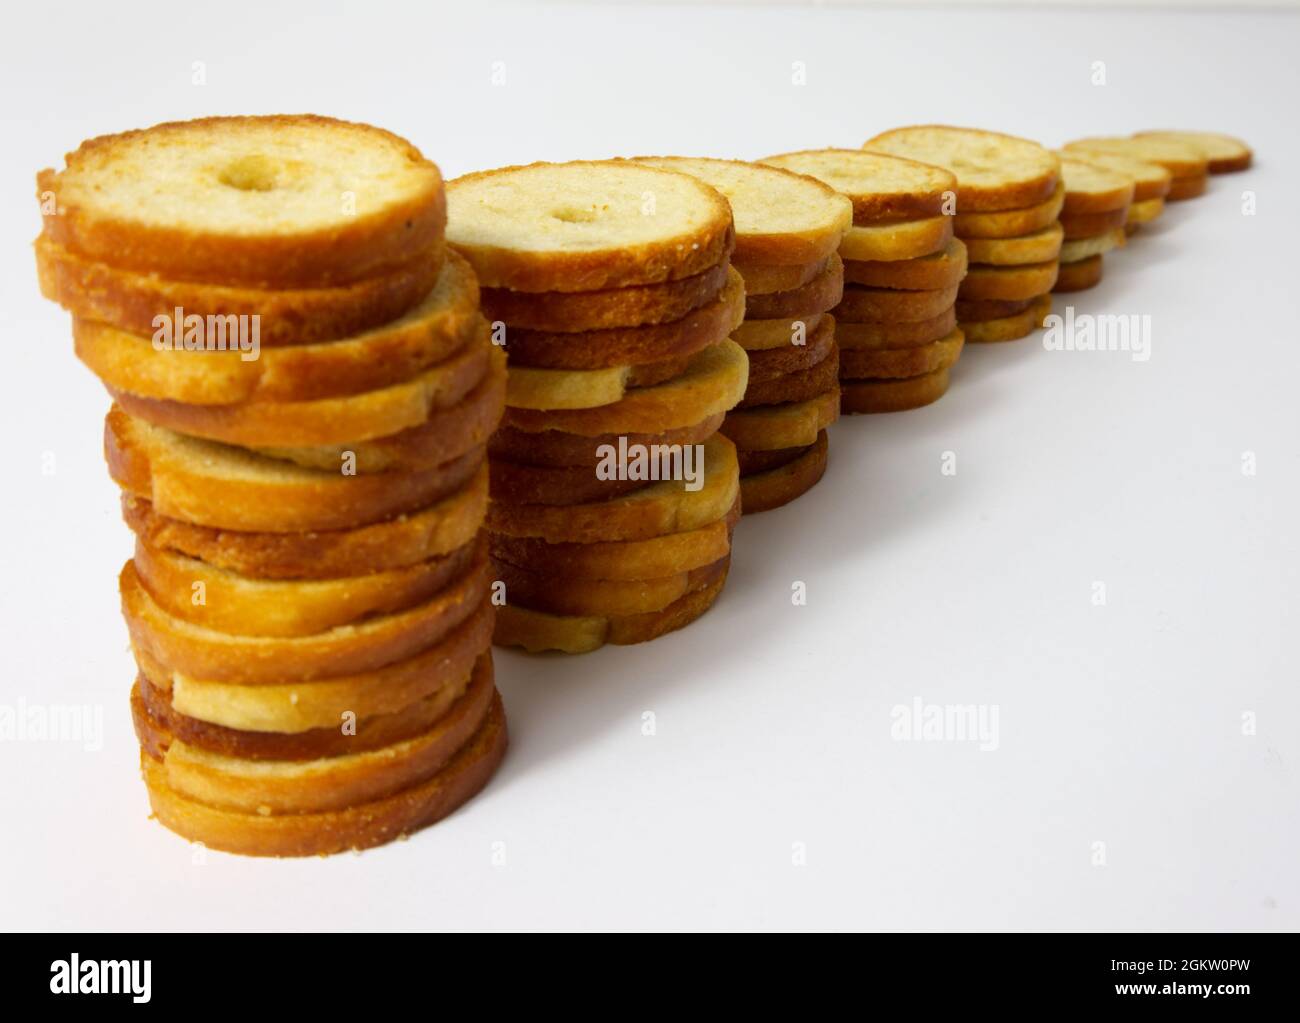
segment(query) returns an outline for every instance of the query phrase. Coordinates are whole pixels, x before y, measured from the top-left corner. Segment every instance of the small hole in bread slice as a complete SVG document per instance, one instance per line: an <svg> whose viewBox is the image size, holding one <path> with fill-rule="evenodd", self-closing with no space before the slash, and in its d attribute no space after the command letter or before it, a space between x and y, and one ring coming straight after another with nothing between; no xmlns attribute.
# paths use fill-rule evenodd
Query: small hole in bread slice
<svg viewBox="0 0 1300 1023"><path fill-rule="evenodd" d="M218 176L221 183L242 191L270 191L275 187L278 175L278 168L276 163L268 157L256 154L252 154L240 158L223 168Z"/></svg>
<svg viewBox="0 0 1300 1023"><path fill-rule="evenodd" d="M549 213L552 218L565 223L577 224L584 223L593 223L599 218L600 212L597 207L579 208L570 206L554 209Z"/></svg>

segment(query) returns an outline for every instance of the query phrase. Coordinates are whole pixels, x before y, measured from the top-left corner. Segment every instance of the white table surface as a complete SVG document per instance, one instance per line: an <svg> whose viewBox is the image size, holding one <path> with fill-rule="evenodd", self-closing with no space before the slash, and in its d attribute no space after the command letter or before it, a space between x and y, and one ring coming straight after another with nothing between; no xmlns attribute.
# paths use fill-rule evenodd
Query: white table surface
<svg viewBox="0 0 1300 1023"><path fill-rule="evenodd" d="M103 747L0 740L0 927L57 929L790 928L1295 929L1300 922L1300 692L1297 675L1300 342L1296 338L1298 20L1286 14L914 9L450 5L232 3L205 17L172 3L11 8L0 46L4 150L0 195L1 430L4 705L90 704L103 708ZM73 356L67 315L38 296L29 242L39 229L32 174L88 136L208 113L300 111L372 121L410 137L450 175L507 163L654 152L747 157L822 144L852 146L890 126L937 121L1010 131L1054 144L1079 136L1175 125L1233 131L1255 145L1258 167L1214 182L1106 262L1104 285L1071 300L1079 313L1150 314L1153 355L1047 352L1037 338L965 353L948 397L926 410L838 423L826 480L797 504L741 523L727 591L704 621L653 644L568 659L497 655L514 746L487 792L433 831L366 854L276 863L193 851L149 819L126 702L133 671L114 581L131 543L99 453L106 394ZM892 709L915 701L997 707L998 747L891 739ZM791 86L791 62L806 62L807 85ZM791 606L793 581L807 583L807 606ZM1242 191L1256 192L1258 215L1242 216ZM956 476L941 473L943 451L956 452ZM205 62L206 85L191 85L193 61ZM1107 85L1091 84L1094 61L1105 62ZM644 712L656 715L657 735L640 734Z"/></svg>

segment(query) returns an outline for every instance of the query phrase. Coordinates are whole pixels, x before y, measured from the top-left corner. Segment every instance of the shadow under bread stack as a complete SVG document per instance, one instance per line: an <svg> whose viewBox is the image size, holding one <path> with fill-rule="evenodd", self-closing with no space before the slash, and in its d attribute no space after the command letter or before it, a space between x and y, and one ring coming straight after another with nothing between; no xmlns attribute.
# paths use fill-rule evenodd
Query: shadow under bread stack
<svg viewBox="0 0 1300 1023"><path fill-rule="evenodd" d="M849 201L818 180L779 169L741 161L695 158L638 158L638 162L691 174L718 190L729 201L735 222L736 246L732 263L745 282L745 320L731 336L748 353L749 373L745 397L727 416L720 430L737 445L743 510L748 514L783 506L811 489L824 475L828 456L827 426L839 415L839 365L835 318L828 312L840 302L843 286L842 265L836 251L853 215Z"/></svg>
<svg viewBox="0 0 1300 1023"><path fill-rule="evenodd" d="M488 522L495 579L505 588L494 637L498 644L574 653L649 640L694 621L711 606L724 585L729 565L731 534L741 509L736 447L717 429L746 392L747 360L743 349L728 338L744 316L744 284L729 264L734 238L731 210L723 196L694 177L624 161L529 165L467 175L448 184L448 242L473 265L483 286L483 308L510 359L507 407L501 428L491 441L491 500Z"/></svg>
<svg viewBox="0 0 1300 1023"><path fill-rule="evenodd" d="M956 314L968 342L998 342L1021 339L1040 327L1051 310L1050 293L1057 277L1063 232L1057 220L1065 200L1057 156L1035 142L994 132L944 126L916 126L891 130L866 141L863 148L932 163L950 170L958 178L954 230L967 246L969 267L958 294Z"/></svg>
<svg viewBox="0 0 1300 1023"><path fill-rule="evenodd" d="M952 236L952 218L943 214L946 199L951 199L957 180L946 170L904 158L856 150L824 149L783 154L765 159L765 163L815 177L848 198L854 218L840 245L845 281L842 298L834 312L840 356L841 410L845 413L893 412L927 405L942 396L948 388L950 368L959 358L965 339L956 324L954 304L967 267L965 245Z"/></svg>
<svg viewBox="0 0 1300 1023"><path fill-rule="evenodd" d="M137 545L120 578L121 597L139 673L130 697L153 814L168 828L213 848L254 855L320 855L381 844L439 820L486 785L505 752L506 720L493 682L491 576L482 524L487 504L486 443L504 408L504 358L490 343L472 270L444 247L445 197L439 170L408 143L376 128L312 117L212 118L95 139L68 156L66 170L41 172L45 229L35 245L42 291L72 312L76 353L103 381L116 402L105 421L105 453Z"/></svg>
<svg viewBox="0 0 1300 1023"><path fill-rule="evenodd" d="M1103 253L1125 244L1127 223L1136 187L1135 178L1092 162L1066 150L1060 154L1063 181L1066 191L1064 205L1060 220L1064 235L1060 256L1060 270L1053 292L1074 292L1094 288L1103 278Z"/></svg>

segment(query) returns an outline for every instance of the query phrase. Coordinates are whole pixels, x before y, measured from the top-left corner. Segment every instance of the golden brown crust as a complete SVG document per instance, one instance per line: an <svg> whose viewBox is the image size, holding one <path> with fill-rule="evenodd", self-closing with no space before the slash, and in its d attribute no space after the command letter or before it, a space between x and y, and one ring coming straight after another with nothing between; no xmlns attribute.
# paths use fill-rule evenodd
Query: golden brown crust
<svg viewBox="0 0 1300 1023"><path fill-rule="evenodd" d="M723 420L724 413L718 413L693 424L659 433L605 434L586 436L555 430L528 432L505 425L494 434L488 447L493 463L504 461L517 464L560 468L581 467L590 474L601 460L600 449L607 445L618 446L621 436L628 445L646 446L700 443L717 432Z"/></svg>
<svg viewBox="0 0 1300 1023"><path fill-rule="evenodd" d="M170 692L154 686L142 672L131 691L131 710L137 736L151 755L160 760L166 750L158 740L161 734L213 753L253 760L298 761L363 752L384 747L420 734L441 718L469 685L494 682L491 655L485 651L476 657L470 677L452 678L402 709L355 718L354 730L344 731L341 719L330 725L297 732L250 732L204 721L175 711ZM491 615L483 619L490 627Z"/></svg>
<svg viewBox="0 0 1300 1023"><path fill-rule="evenodd" d="M968 261L967 247L960 239L952 238L942 251L910 260L877 261L844 261L844 279L846 283L903 290L933 290L946 288L958 284L966 272Z"/></svg>
<svg viewBox="0 0 1300 1023"><path fill-rule="evenodd" d="M791 291L747 296L745 313L746 319L777 319L810 315L828 311L838 304L844 285L844 263L838 255L831 255L824 272L805 285Z"/></svg>
<svg viewBox="0 0 1300 1023"><path fill-rule="evenodd" d="M756 384L763 384L788 374L810 369L823 361L833 350L835 339L835 323L833 317L826 315L819 322L816 328L807 337L804 345L788 344L784 347L759 350L749 352L749 382L745 398L750 397Z"/></svg>
<svg viewBox="0 0 1300 1023"><path fill-rule="evenodd" d="M124 412L158 426L192 436L248 447L308 446L358 443L423 425L433 413L459 405L488 375L492 358L487 326L483 322L477 337L444 360L407 379L364 393L297 401L254 401L223 405L197 405L173 400L141 397L108 385L108 391Z"/></svg>
<svg viewBox="0 0 1300 1023"><path fill-rule="evenodd" d="M660 578L710 565L727 556L730 550L732 530L740 517L741 505L738 499L723 518L693 529L640 540L581 543L552 543L536 538L491 534L491 550L494 558L538 574L584 579L627 580Z"/></svg>
<svg viewBox="0 0 1300 1023"><path fill-rule="evenodd" d="M1101 282L1103 275L1103 257L1101 253L1088 258L1071 263L1062 263L1057 280L1052 290L1056 293L1072 292L1090 289Z"/></svg>
<svg viewBox="0 0 1300 1023"><path fill-rule="evenodd" d="M1216 174L1240 171L1249 168L1253 161L1253 154L1249 147L1240 139L1218 133L1157 130L1137 132L1135 137L1164 138L1185 143L1201 150L1207 159L1209 174Z"/></svg>
<svg viewBox="0 0 1300 1023"><path fill-rule="evenodd" d="M549 332L511 326L505 330L506 348L513 366L582 370L641 364L692 354L721 341L744 318L745 286L736 274L732 274L717 296L679 319L653 324L577 332Z"/></svg>
<svg viewBox="0 0 1300 1023"><path fill-rule="evenodd" d="M925 345L896 349L862 349L841 353L840 374L842 382L862 379L904 378L924 375L953 365L959 359L964 343L964 336L960 328L954 328L950 334L939 340Z"/></svg>
<svg viewBox="0 0 1300 1023"><path fill-rule="evenodd" d="M646 481L599 478L592 466L553 467L515 464L495 458L490 464L491 496L494 501L517 504L533 504L551 506L591 503L618 497L646 486Z"/></svg>
<svg viewBox="0 0 1300 1023"><path fill-rule="evenodd" d="M1008 317L1021 312L1033 305L1037 301L1036 297L1020 300L958 300L955 306L957 318L962 322L975 322Z"/></svg>
<svg viewBox="0 0 1300 1023"><path fill-rule="evenodd" d="M943 368L921 376L899 379L846 381L841 384L841 409L846 414L865 414L895 412L922 407L936 401L947 391L949 383L949 369Z"/></svg>
<svg viewBox="0 0 1300 1023"><path fill-rule="evenodd" d="M766 451L759 450L749 451L738 449L738 461L740 466L742 483L746 476L761 473L788 464L811 449L812 445Z"/></svg>
<svg viewBox="0 0 1300 1023"><path fill-rule="evenodd" d="M181 836L214 849L257 856L291 856L324 855L379 845L427 826L448 815L484 787L504 757L507 741L504 712L499 696L495 695L487 716L477 732L442 770L424 782L381 799L336 811L295 814L266 815L219 809L182 797L168 786L162 765L142 753L142 770L154 816L164 825Z"/></svg>
<svg viewBox="0 0 1300 1023"><path fill-rule="evenodd" d="M746 295L760 295L793 290L803 286L824 272L829 261L828 257L824 259L796 265L756 264L744 263L733 257L732 266L742 276Z"/></svg>
<svg viewBox="0 0 1300 1023"><path fill-rule="evenodd" d="M377 750L355 750L307 761L256 761L193 747L160 729L146 732L145 750L163 749L163 769L169 787L178 794L204 805L263 816L338 811L378 799L422 782L444 767L480 726L488 711L495 693L492 682L476 678L440 718L419 733ZM147 730L155 723L147 717L136 722Z"/></svg>
<svg viewBox="0 0 1300 1023"><path fill-rule="evenodd" d="M1174 177L1167 197L1168 201L1179 201L1193 198L1203 195L1208 187L1208 176L1202 175L1194 177Z"/></svg>
<svg viewBox="0 0 1300 1023"><path fill-rule="evenodd" d="M808 368L787 373L772 379L750 384L745 398L736 408L741 409L790 402L798 402L813 399L833 388L839 377L839 351L833 344L827 355L819 362Z"/></svg>
<svg viewBox="0 0 1300 1023"><path fill-rule="evenodd" d="M157 315L173 316L177 308L202 316L259 316L260 344L265 347L316 344L366 332L397 319L419 304L434 286L445 261L442 239L429 251L381 275L334 287L267 290L169 279L87 259L41 235L34 244L41 293L78 317L94 320L134 334L152 336Z"/></svg>
<svg viewBox="0 0 1300 1023"><path fill-rule="evenodd" d="M495 576L504 586L507 606L519 606L558 615L622 617L659 612L686 594L726 575L730 553L714 563L663 577L627 580L567 578L547 573L536 573L502 561L493 561Z"/></svg>
<svg viewBox="0 0 1300 1023"><path fill-rule="evenodd" d="M961 285L958 293L963 300L1020 300L1032 298L1050 291L1056 279L1059 263L1054 261L1016 266L996 266L973 264Z"/></svg>
<svg viewBox="0 0 1300 1023"><path fill-rule="evenodd" d="M889 348L903 348L927 344L943 337L950 333L957 323L957 312L951 307L934 317L912 322L868 322L860 323L836 322L836 342L842 353L851 350Z"/></svg>
<svg viewBox="0 0 1300 1023"><path fill-rule="evenodd" d="M306 467L336 472L343 463L345 452L357 474L395 473L423 471L445 465L481 447L495 430L504 412L506 387L506 358L499 348L492 346L490 371L459 404L435 411L421 424L394 434L369 440L330 445L254 448L261 454Z"/></svg>
<svg viewBox="0 0 1300 1023"><path fill-rule="evenodd" d="M556 430L590 436L609 433L651 433L690 425L731 408L743 397L747 381L748 361L744 350L728 339L697 354L686 372L662 384L630 391L619 401L603 407L553 411L507 408L503 420L504 424L529 432Z"/></svg>
<svg viewBox="0 0 1300 1023"><path fill-rule="evenodd" d="M726 259L692 276L654 284L634 285L595 291L565 291L527 292L498 288L482 288L482 310L487 319L507 324L507 344L511 327L558 333L574 333L624 327L632 327L678 320L719 297L732 272Z"/></svg>
<svg viewBox="0 0 1300 1023"><path fill-rule="evenodd" d="M920 291L907 291L849 285L844 288L843 300L834 312L838 323L879 322L914 322L934 319L953 306L958 294L958 285L941 289Z"/></svg>
<svg viewBox="0 0 1300 1023"><path fill-rule="evenodd" d="M805 447L815 443L818 433L825 429L839 417L838 389L831 389L813 399L734 411L727 416L720 432L744 450L776 450L797 447Z"/></svg>
<svg viewBox="0 0 1300 1023"><path fill-rule="evenodd" d="M812 489L825 473L828 457L828 435L824 430L819 433L817 441L798 456L780 466L743 476L741 480L742 498L746 515L774 509L789 503Z"/></svg>
<svg viewBox="0 0 1300 1023"><path fill-rule="evenodd" d="M937 216L918 220L880 222L868 225L855 225L845 234L838 253L844 260L865 261L886 261L918 258L944 249L954 233L954 216Z"/></svg>
<svg viewBox="0 0 1300 1023"><path fill-rule="evenodd" d="M694 529L722 518L735 502L738 492L738 467L734 446L725 436L715 435L704 442L704 476L701 488L689 491L682 480L662 480L612 500L559 507L492 502L488 515L488 527L491 532L517 537L535 537L554 543L580 543L634 540Z"/></svg>
<svg viewBox="0 0 1300 1023"><path fill-rule="evenodd" d="M1047 262L1058 258L1065 235L1062 226L1054 223L1045 228L1027 235L1012 238L968 239L969 263L977 265L1012 266Z"/></svg>
<svg viewBox="0 0 1300 1023"><path fill-rule="evenodd" d="M991 212L959 212L953 217L956 236L966 240L981 238L1014 237L1032 233L1047 227L1057 219L1063 207L1066 194L1064 184L1060 183L1052 195L1042 202L1024 208Z"/></svg>
<svg viewBox="0 0 1300 1023"><path fill-rule="evenodd" d="M649 641L682 628L699 618L713 605L725 585L725 576L685 595L661 611L619 618L563 616L509 606L500 609L493 641L496 645L521 647L529 652L555 651L575 654L589 652L605 644L628 645Z"/></svg>
<svg viewBox="0 0 1300 1023"><path fill-rule="evenodd" d="M175 435L160 443L118 408L112 408L106 418L104 444L110 475L126 492L149 500L159 514L204 526L255 532L292 532L343 529L369 524L426 506L458 490L472 472L472 465L442 466L408 472L345 475L337 470L307 470L243 452L231 455L240 465L253 464L257 469L250 475L226 474L222 469L223 452L215 446L174 444Z"/></svg>
<svg viewBox="0 0 1300 1023"><path fill-rule="evenodd" d="M173 617L219 631L280 638L315 634L378 615L397 613L425 602L470 570L486 552L486 540L481 537L452 552L397 569L314 580L266 580L237 575L194 559L137 541L133 560L140 583L157 605Z"/></svg>
<svg viewBox="0 0 1300 1023"><path fill-rule="evenodd" d="M257 578L278 579L328 578L397 569L448 553L472 541L486 513L488 497L487 466L480 465L471 480L461 489L435 503L389 520L351 529L281 533L242 532L193 524L157 513L150 502L125 492L122 496L123 519L138 537L155 547L178 552L232 572Z"/></svg>
<svg viewBox="0 0 1300 1023"><path fill-rule="evenodd" d="M44 170L37 175L38 195L53 194L58 210L43 213L45 234L53 241L93 260L177 279L266 287L337 285L381 275L429 250L442 236L447 217L443 183L437 167L406 141L379 128L311 115L280 115L265 117L210 117L89 139L67 157L64 171ZM142 142L153 147L169 144L204 146L216 155L222 145L236 149L240 159L259 158L243 137L246 130L266 127L278 133L316 134L322 141L337 135L355 147L370 145L395 151L421 185L409 194L391 198L366 213L346 211L342 193L334 201L338 214L325 226L295 231L282 222L250 227L249 218L224 232L195 230L188 223L152 223L115 214L94 200L113 187L97 167ZM166 178L157 177L153 186L166 197ZM212 188L226 188L213 169Z"/></svg>
<svg viewBox="0 0 1300 1023"><path fill-rule="evenodd" d="M452 253L435 288L404 317L355 336L322 343L260 348L250 359L236 347L214 351L155 348L151 336L138 336L100 322L74 317L73 332L77 356L110 387L142 397L173 400L203 405L259 401L298 401L355 394L389 386L415 376L464 349L484 326L478 311L478 289L468 265Z"/></svg>
<svg viewBox="0 0 1300 1023"><path fill-rule="evenodd" d="M962 321L962 327L967 343L995 343L1017 340L1027 336L1043 324L1044 319L1051 312L1051 298L1050 293L1035 297L1024 310L1005 317L976 321Z"/></svg>
<svg viewBox="0 0 1300 1023"><path fill-rule="evenodd" d="M1129 206L1103 212L1075 214L1061 217L1060 223L1064 233L1064 239L1069 240L1091 237L1104 234L1124 226L1128 218Z"/></svg>
<svg viewBox="0 0 1300 1023"><path fill-rule="evenodd" d="M178 674L138 646L133 651L140 674L171 701L174 711L189 718L245 733L250 741L263 734L289 735L342 727L343 723L381 715L404 713L428 697L460 689L490 642L495 608L487 598L467 618L438 641L410 657L369 670L305 682L286 674L286 681L251 685L196 678Z"/></svg>
<svg viewBox="0 0 1300 1023"><path fill-rule="evenodd" d="M406 659L437 642L472 615L488 593L490 577L484 562L422 604L406 610L306 636L264 637L220 632L180 620L163 610L142 586L132 562L127 562L119 578L123 612L134 645L172 671L197 678L244 684L275 684L288 678L305 681L362 672Z"/></svg>

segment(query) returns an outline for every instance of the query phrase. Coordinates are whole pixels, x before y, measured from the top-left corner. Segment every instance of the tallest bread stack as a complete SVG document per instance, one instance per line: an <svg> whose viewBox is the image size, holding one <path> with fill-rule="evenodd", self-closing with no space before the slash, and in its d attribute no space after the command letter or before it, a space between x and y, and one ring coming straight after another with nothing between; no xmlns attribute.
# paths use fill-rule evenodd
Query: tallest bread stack
<svg viewBox="0 0 1300 1023"><path fill-rule="evenodd" d="M735 237L731 209L720 193L692 176L623 161L528 165L466 175L448 185L448 242L472 264L483 285L483 308L510 363L506 417L492 444L490 539L500 598L496 642L536 651L586 652L605 644L647 641L695 620L711 606L724 585L730 561L730 535L741 508L736 447L718 431L725 415L744 396L749 372L745 351L728 337L744 316L744 284L729 263Z"/></svg>
<svg viewBox="0 0 1300 1023"><path fill-rule="evenodd" d="M490 574L481 528L487 501L486 441L503 412L504 361L490 343L472 270L444 246L445 198L439 170L408 143L376 128L312 117L210 118L92 140L68 156L66 169L39 175L44 229L35 247L43 293L72 311L76 354L102 379L115 401L106 421L104 449L137 545L119 580L138 673L131 701L153 814L169 829L214 848L255 855L324 854L379 844L441 819L485 785L505 752L505 717L492 678Z"/></svg>

